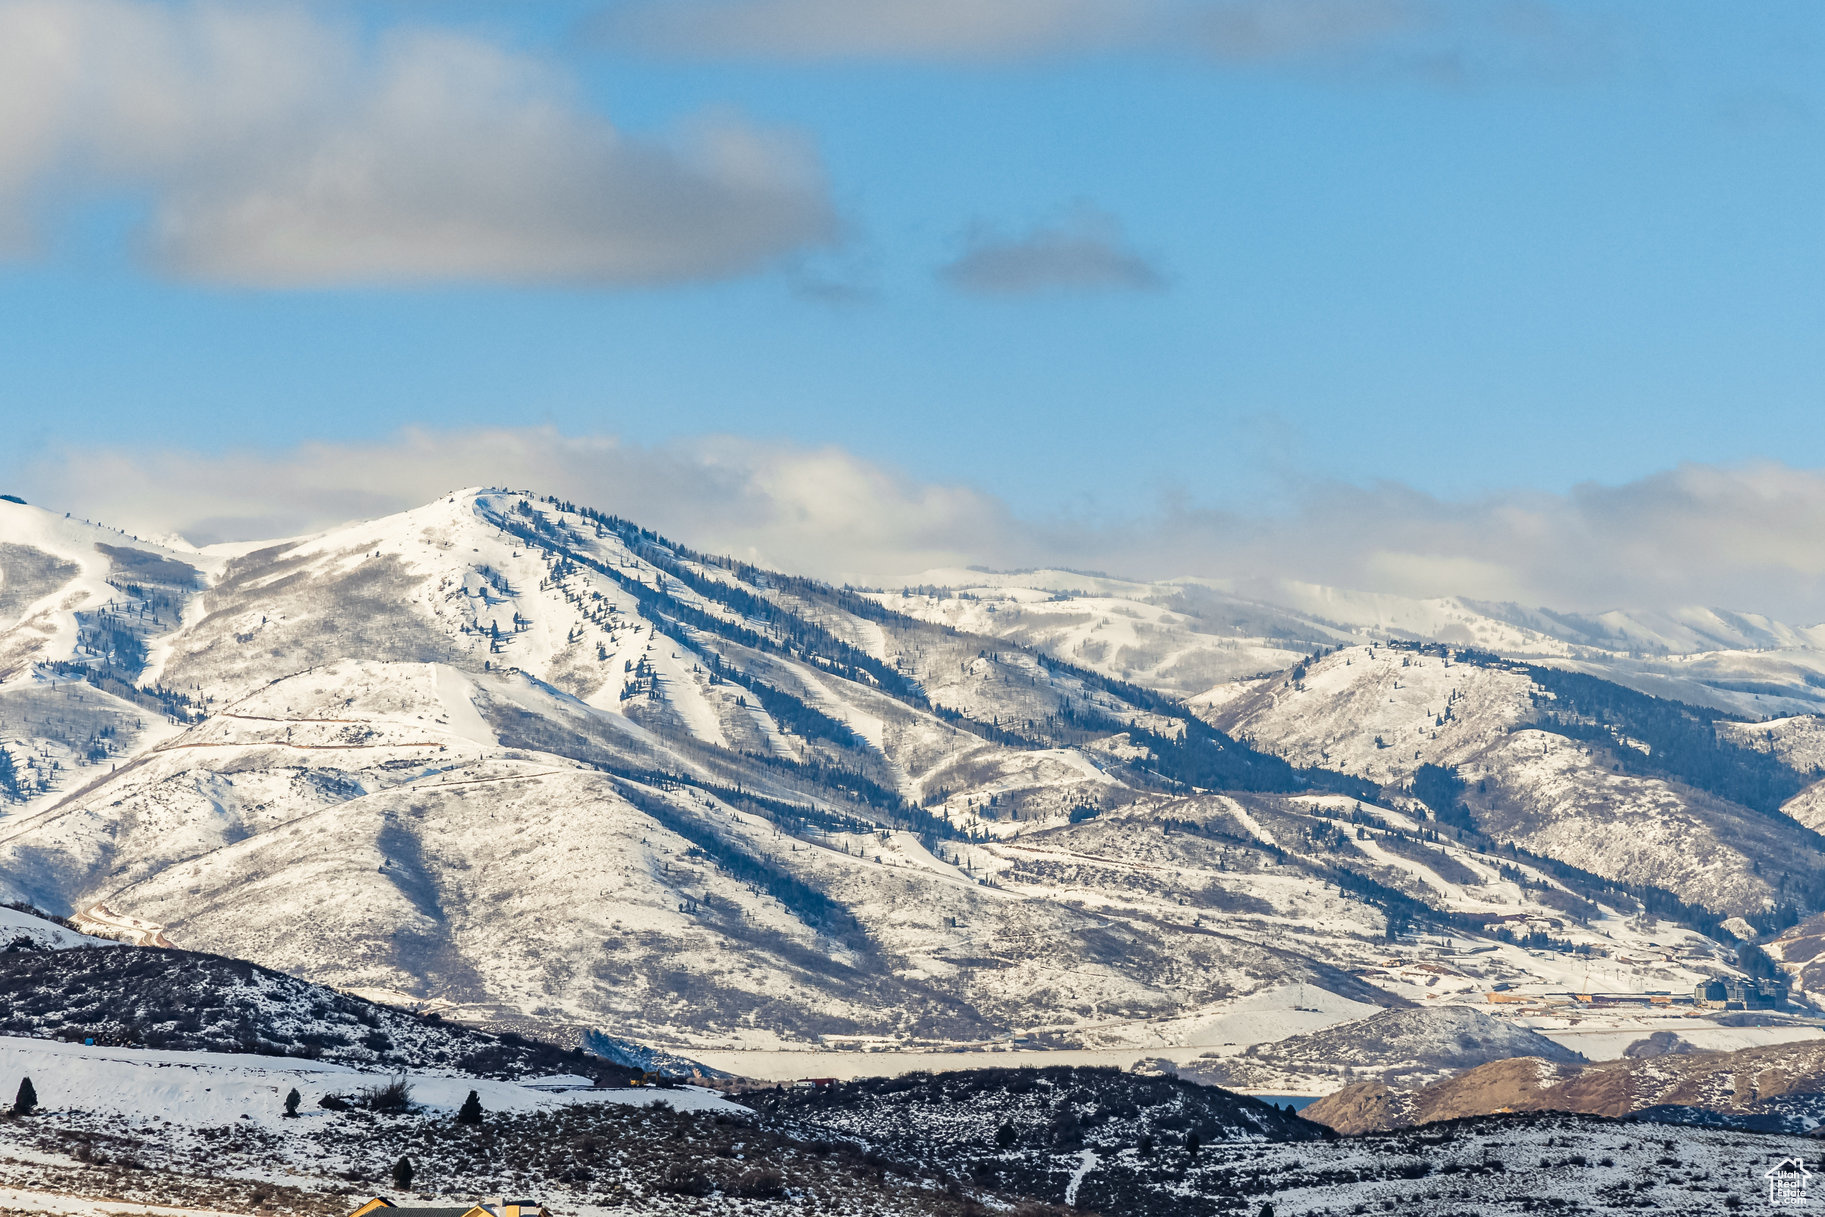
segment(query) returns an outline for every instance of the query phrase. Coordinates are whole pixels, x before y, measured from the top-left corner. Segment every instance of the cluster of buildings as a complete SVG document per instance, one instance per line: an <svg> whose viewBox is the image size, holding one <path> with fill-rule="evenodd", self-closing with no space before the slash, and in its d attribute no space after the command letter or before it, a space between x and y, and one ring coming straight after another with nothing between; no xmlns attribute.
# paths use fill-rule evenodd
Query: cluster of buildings
<svg viewBox="0 0 1825 1217"><path fill-rule="evenodd" d="M1697 984L1694 991L1693 1005L1700 1008L1749 1009L1769 1009L1785 1004L1787 997L1787 986L1783 980L1758 981L1736 978L1714 978Z"/></svg>
<svg viewBox="0 0 1825 1217"><path fill-rule="evenodd" d="M1787 1005L1789 993L1786 982L1778 979L1760 981L1731 977L1708 979L1697 984L1691 996L1664 991L1616 993L1600 992L1549 992L1515 991L1511 984L1498 984L1485 997L1490 1004L1559 1004L1568 1002L1596 1006L1668 1006L1673 1005L1732 1010L1773 1009Z"/></svg>

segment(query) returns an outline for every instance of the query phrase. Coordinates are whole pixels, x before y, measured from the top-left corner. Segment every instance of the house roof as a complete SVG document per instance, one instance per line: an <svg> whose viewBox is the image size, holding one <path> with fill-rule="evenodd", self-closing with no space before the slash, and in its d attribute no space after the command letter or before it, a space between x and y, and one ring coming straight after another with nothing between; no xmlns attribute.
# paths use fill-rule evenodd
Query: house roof
<svg viewBox="0 0 1825 1217"><path fill-rule="evenodd" d="M493 1217L478 1205L444 1206L396 1206L383 1198L376 1197L355 1210L351 1217L378 1217L383 1211L387 1217L468 1217L471 1213L480 1217Z"/></svg>
<svg viewBox="0 0 1825 1217"><path fill-rule="evenodd" d="M1766 1172L1764 1177L1785 1174L1799 1174L1808 1177L1812 1172L1806 1169L1801 1159L1797 1158L1788 1158Z"/></svg>
<svg viewBox="0 0 1825 1217"><path fill-rule="evenodd" d="M494 1211L480 1203L456 1206L396 1206L384 1198L375 1197L355 1210L351 1217L497 1217ZM517 1207L523 1212L544 1210L541 1202L534 1200L507 1200L502 1202L503 1207Z"/></svg>

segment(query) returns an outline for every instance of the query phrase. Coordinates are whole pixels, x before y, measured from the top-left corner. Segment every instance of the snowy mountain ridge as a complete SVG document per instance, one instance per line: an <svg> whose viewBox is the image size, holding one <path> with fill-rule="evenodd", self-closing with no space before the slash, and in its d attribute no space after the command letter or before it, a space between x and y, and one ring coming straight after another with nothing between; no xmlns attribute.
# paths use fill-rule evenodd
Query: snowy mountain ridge
<svg viewBox="0 0 1825 1217"><path fill-rule="evenodd" d="M1132 678L1151 672L1183 694L1214 693L1235 679L1282 670L1315 648L1379 641L1433 642L1581 668L1658 696L1675 698L1759 719L1785 713L1816 713L1825 703L1825 625L1793 626L1763 616L1697 606L1650 612L1562 613L1543 608L1454 597L1419 599L1287 581L1241 585L1203 578L1144 583L1067 570L992 572L972 568L930 570L895 582L907 589L933 593L883 601L928 618L1028 639L1086 662Z"/></svg>

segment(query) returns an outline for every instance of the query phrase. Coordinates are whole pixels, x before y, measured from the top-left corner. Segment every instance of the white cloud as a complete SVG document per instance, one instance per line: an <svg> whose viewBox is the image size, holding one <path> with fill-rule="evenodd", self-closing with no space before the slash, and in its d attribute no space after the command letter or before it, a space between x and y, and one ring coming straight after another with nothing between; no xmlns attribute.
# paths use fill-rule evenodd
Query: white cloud
<svg viewBox="0 0 1825 1217"><path fill-rule="evenodd" d="M752 58L797 61L1001 62L1131 53L1183 57L1230 64L1291 63L1345 67L1454 86L1494 74L1560 74L1587 69L1598 38L1545 0L616 0L592 24L596 39L608 48L712 59Z"/></svg>
<svg viewBox="0 0 1825 1217"><path fill-rule="evenodd" d="M146 533L180 531L201 539L273 537L403 509L465 484L496 484L552 493L627 516L700 548L832 579L870 581L974 563L1006 568L1057 565L1149 578L1192 575L1229 580L1242 590L1289 579L1412 596L1458 595L1566 610L1659 609L1695 604L1769 613L1803 625L1825 620L1825 473L1766 463L1731 467L1690 465L1617 486L1585 485L1565 494L1514 492L1449 502L1398 485L1298 487L1298 511L1274 516L1169 508L1150 518L1113 522L1020 518L1000 499L969 487L923 483L834 448L810 449L719 437L656 447L528 429L457 432L410 431L374 444L311 444L287 452L206 454L72 451L42 458L24 470L23 489L34 500Z"/></svg>
<svg viewBox="0 0 1825 1217"><path fill-rule="evenodd" d="M663 141L630 135L581 103L567 79L550 65L472 36L427 28L394 28L370 39L299 9L119 0L0 0L0 238L17 252L35 238L33 219L54 201L89 192L144 192L151 205L142 243L151 262L172 274L222 283L291 286L473 280L644 283L739 274L832 237L836 225L814 157L797 140L723 116Z"/></svg>
<svg viewBox="0 0 1825 1217"><path fill-rule="evenodd" d="M1058 223L1038 226L1015 236L981 225L967 235L963 252L939 272L943 279L958 289L975 293L1007 295L1062 290L1156 289L1164 285L1162 276L1146 259L1129 247L1116 217L1087 206L1080 206Z"/></svg>
<svg viewBox="0 0 1825 1217"><path fill-rule="evenodd" d="M960 59L1001 60L1102 49L1149 41L1158 21L1171 8L1170 0L633 0L608 7L594 25L598 36L611 44L629 44L660 52L715 57L756 57L807 60L838 59Z"/></svg>
<svg viewBox="0 0 1825 1217"><path fill-rule="evenodd" d="M1825 472L1757 462L1739 466L1686 465L1620 485L1583 484L1564 494L1516 490L1465 501L1442 500L1395 484L1301 486L1295 515L1259 518L1212 512L1184 512L1136 536L1130 562L1152 574L1175 568L1266 584L1287 578L1414 596L1454 595L1570 610L1659 609L1695 604L1775 614L1806 625L1825 620Z"/></svg>

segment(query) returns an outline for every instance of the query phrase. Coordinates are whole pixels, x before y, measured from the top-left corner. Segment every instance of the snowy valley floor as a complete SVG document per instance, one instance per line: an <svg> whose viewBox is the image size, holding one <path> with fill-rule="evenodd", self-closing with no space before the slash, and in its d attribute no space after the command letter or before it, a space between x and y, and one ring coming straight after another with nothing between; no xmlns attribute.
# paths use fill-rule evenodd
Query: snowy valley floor
<svg viewBox="0 0 1825 1217"><path fill-rule="evenodd" d="M1107 1066L1126 1069L1147 1061L1165 1061L1181 1066L1194 1065L1201 1057L1259 1045L1271 1045L1280 1035L1267 1035L1229 1043L1072 1050L893 1050L869 1051L713 1050L692 1052L692 1059L739 1076L782 1082L810 1077L863 1078L917 1071L946 1072L994 1067L1043 1067L1051 1065ZM1811 1020L1766 1027L1732 1027L1697 1018L1671 1016L1658 1018L1595 1019L1574 1023L1561 1019L1516 1021L1595 1061L1619 1058L1628 1047L1656 1032L1669 1032L1703 1050L1716 1051L1825 1039L1825 1027ZM1298 1092L1314 1098L1337 1085L1335 1079L1294 1078Z"/></svg>

